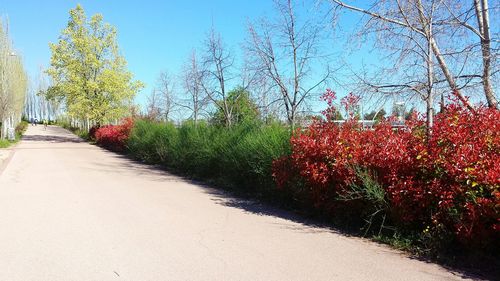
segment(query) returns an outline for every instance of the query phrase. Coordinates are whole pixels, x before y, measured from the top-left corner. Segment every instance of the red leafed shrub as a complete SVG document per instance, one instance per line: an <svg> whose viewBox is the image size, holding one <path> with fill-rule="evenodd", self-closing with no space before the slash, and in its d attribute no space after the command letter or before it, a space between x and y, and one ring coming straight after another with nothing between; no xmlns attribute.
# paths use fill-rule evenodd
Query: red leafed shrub
<svg viewBox="0 0 500 281"><path fill-rule="evenodd" d="M132 118L128 118L123 120L122 124L118 125L108 125L98 128L95 133L95 139L98 144L103 146L111 150L120 152L124 151L126 142L134 125Z"/></svg>
<svg viewBox="0 0 500 281"><path fill-rule="evenodd" d="M434 126L428 135L423 120L415 119L408 122L405 128L393 129L387 119L371 129L363 129L353 117L341 125L330 120L334 113L332 100L336 95L328 89L324 97L330 107L324 112L327 120L316 120L309 128L297 131L291 139L292 152L290 156L275 160L273 175L279 187L300 195L300 199L334 216L346 210L345 194L349 194L353 187L365 183L359 173L359 168L365 169L382 189L387 203L386 211L392 222L402 227L421 231L433 229L450 233L465 244L474 245L498 241L500 233L500 110L480 107L473 113L458 104L449 105L443 112L436 115ZM359 200L350 200L358 208L363 208L367 203L359 204ZM356 97L350 96L350 100L357 101Z"/></svg>
<svg viewBox="0 0 500 281"><path fill-rule="evenodd" d="M435 181L430 190L437 198L437 211L433 216L433 222L441 223L453 229L461 240L479 242L484 239L490 239L496 234L498 240L500 231L500 110L480 107L473 113L458 104L451 104L444 112L436 116L435 124L429 137L427 146L423 147L419 153L419 165L422 181Z"/></svg>

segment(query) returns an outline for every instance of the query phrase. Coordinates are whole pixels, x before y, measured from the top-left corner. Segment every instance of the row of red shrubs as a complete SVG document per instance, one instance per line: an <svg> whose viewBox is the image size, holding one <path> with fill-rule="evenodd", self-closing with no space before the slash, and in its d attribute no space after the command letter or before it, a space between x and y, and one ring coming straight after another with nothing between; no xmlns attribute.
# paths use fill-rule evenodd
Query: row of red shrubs
<svg viewBox="0 0 500 281"><path fill-rule="evenodd" d="M392 223L398 226L437 235L448 234L469 246L499 245L500 236L500 110L480 107L473 113L457 103L449 105L440 113L436 115L433 130L427 133L424 121L415 115L405 128L394 129L388 121L383 121L371 130L362 129L358 122L352 118L342 125L328 120L336 113L333 104L335 93L328 90L324 97L331 106L324 112L326 120L317 120L308 128L297 131L290 141L292 148L291 155L275 161L273 174L279 187L293 193L302 201L333 216L339 215L350 207L367 206L359 203L366 197L358 200L345 200L347 194L352 193L352 187L362 185L364 179L360 176L359 168L365 170L384 191L387 205L385 210Z"/></svg>

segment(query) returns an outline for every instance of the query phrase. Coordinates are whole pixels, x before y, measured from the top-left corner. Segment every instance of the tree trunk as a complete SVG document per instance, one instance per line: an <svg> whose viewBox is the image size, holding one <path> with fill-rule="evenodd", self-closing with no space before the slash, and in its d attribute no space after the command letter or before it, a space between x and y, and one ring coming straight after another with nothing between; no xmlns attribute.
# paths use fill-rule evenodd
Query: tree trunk
<svg viewBox="0 0 500 281"><path fill-rule="evenodd" d="M296 127L296 120L295 111L296 110L292 109L289 114L288 117L288 121L292 134L295 131Z"/></svg>
<svg viewBox="0 0 500 281"><path fill-rule="evenodd" d="M445 105L444 94L441 94L440 99L441 97L440 106L440 113L443 113L445 109Z"/></svg>
<svg viewBox="0 0 500 281"><path fill-rule="evenodd" d="M434 67L433 62L434 52L432 44L433 40L432 18L428 19L425 14L422 5L421 0L417 1L420 22L424 31L427 42L426 64L427 72L427 86L426 109L426 117L427 133L428 139L432 132L434 113L433 102L434 104L434 91L433 87Z"/></svg>
<svg viewBox="0 0 500 281"><path fill-rule="evenodd" d="M480 41L482 54L483 66L483 73L482 77L484 93L489 107L492 108L498 108L498 102L495 96L491 83L491 41L490 36L489 15L488 0L482 0L479 3L479 0L475 0L474 3L477 21L478 21L479 31L481 34Z"/></svg>
<svg viewBox="0 0 500 281"><path fill-rule="evenodd" d="M195 108L193 112L193 118L195 127L197 126L198 116L198 111L196 107L197 107L195 104L194 108Z"/></svg>
<svg viewBox="0 0 500 281"><path fill-rule="evenodd" d="M5 137L5 135L4 130L6 126L6 122L5 122L6 120L2 118L1 121L2 123L0 127L0 139L4 139Z"/></svg>
<svg viewBox="0 0 500 281"><path fill-rule="evenodd" d="M433 125L434 113L434 109L433 105L434 101L433 78L433 70L432 57L432 53L431 49L429 49L430 53L429 54L427 65L428 71L427 69L428 75L428 85L426 102L427 112L427 118L426 122L427 126L427 132L430 137Z"/></svg>
<svg viewBox="0 0 500 281"><path fill-rule="evenodd" d="M443 56L440 51L440 50L435 41L433 37L430 40L431 47L434 54L443 73L452 91L452 93L458 97L470 111L475 112L474 108L473 107L467 99L462 95L455 82L454 78L450 72L445 60Z"/></svg>

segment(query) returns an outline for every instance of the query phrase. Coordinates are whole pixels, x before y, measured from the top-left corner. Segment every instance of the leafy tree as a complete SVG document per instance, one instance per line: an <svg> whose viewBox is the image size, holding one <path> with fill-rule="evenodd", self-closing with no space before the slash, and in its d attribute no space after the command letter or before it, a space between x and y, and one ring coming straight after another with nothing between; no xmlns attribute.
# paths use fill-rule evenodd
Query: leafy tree
<svg viewBox="0 0 500 281"><path fill-rule="evenodd" d="M117 33L116 29L109 24L103 22L102 14L96 14L88 19L82 6L78 5L69 11L70 17L67 27L61 33L58 43L50 45L52 53L50 69L46 72L52 77L54 83L47 93L49 98L55 98L64 101L69 115L78 119L95 121L98 125L125 115L132 102L134 96L144 85L139 81L134 81L132 75L126 68L126 60L120 54L116 39Z"/></svg>
<svg viewBox="0 0 500 281"><path fill-rule="evenodd" d="M228 93L226 100L228 104L232 109L231 119L230 124L236 124L251 121L259 120L260 114L258 108L256 104L251 98L249 92L241 87L238 87ZM219 106L218 109L214 114L212 120L214 123L221 124L226 124L226 116ZM218 103L222 103L222 101L218 101Z"/></svg>

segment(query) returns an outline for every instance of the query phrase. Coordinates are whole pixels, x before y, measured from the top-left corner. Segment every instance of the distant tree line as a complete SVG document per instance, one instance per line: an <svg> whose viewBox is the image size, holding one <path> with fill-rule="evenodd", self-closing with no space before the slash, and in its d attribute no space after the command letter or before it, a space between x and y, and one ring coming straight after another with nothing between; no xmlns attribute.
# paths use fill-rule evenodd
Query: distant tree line
<svg viewBox="0 0 500 281"><path fill-rule="evenodd" d="M160 74L159 84L149 96L146 115L154 118L167 119L165 114L158 114L158 112L172 112L173 108L189 112L189 118L197 123L201 116L228 127L235 123L245 119L244 115L252 116L257 119L268 120L284 119L293 129L296 125L299 113L306 112L307 103L311 96L321 91L331 75L326 54L320 46L322 33L326 32L324 24L317 20L314 13L298 13L295 1L275 1L275 17L263 18L248 25L248 38L242 50L245 55L240 61L225 43L221 35L213 28L209 30L200 50L193 50L179 75L181 85L165 92L164 73ZM321 68L317 74L312 70L317 67ZM163 102L167 100L174 100L174 102ZM175 78L169 75L171 81Z"/></svg>
<svg viewBox="0 0 500 281"><path fill-rule="evenodd" d="M404 117L410 100L421 100L425 104L428 128L432 127L436 106L444 106L448 97L457 99L473 111L473 101L484 101L488 107L499 107L495 92L498 75L498 30L491 30L490 14L498 18L499 6L489 7L488 0L412 0L404 1L380 0L358 6L336 0L327 2L326 13L324 8L315 9L312 1L274 0L274 16L249 22L247 39L244 43L242 65L235 65L236 59L217 31L212 28L208 33L201 49L192 52L180 75L182 87L172 87L170 91L162 91L163 99L175 101L161 104L171 112L174 108L188 110L195 123L202 116L212 116L217 111L217 121L232 126L234 111L233 104L228 101L229 85L249 93L251 98L257 105L260 118L285 119L293 129L298 121L307 119L307 105L328 83L335 82L334 75L343 75L344 80L353 81L340 87L353 91L366 103L371 100L370 106L377 108L368 113L358 112L359 117L380 120L387 113L383 105L391 98L394 105L392 115ZM354 70L350 76L340 69L331 70L331 62L341 58L332 58L321 43L330 31L325 21L327 15L331 15L334 29L340 29L343 24L344 12L359 13L362 26L352 34L350 47L354 49L355 40L367 40L374 43L373 48L386 59L368 70ZM353 67L348 64L335 63L347 69ZM240 98L237 94L231 96L232 101ZM411 111L417 111L414 104Z"/></svg>
<svg viewBox="0 0 500 281"><path fill-rule="evenodd" d="M219 32L213 27L209 29L200 48L191 52L179 73L161 72L147 102L143 115L149 119L169 121L178 117L191 119L196 124L201 119L209 120L227 127L243 120L242 111L262 120L283 120L293 129L301 122L314 115L311 109L317 96L329 85L361 97L361 106L356 114L360 118L381 119L387 108L386 104L389 99L395 104L393 111L404 110L397 116L404 116L409 101L417 102L415 110L421 105L426 108L427 124L431 129L437 105L445 106L447 96L458 100L474 112L474 102L483 101L487 106L497 108L498 102L495 92L498 75L498 27L490 24L490 19L498 16L499 6L490 7L488 0L405 0L379 0L357 6L341 0L319 1L274 0L274 11L269 16L248 22L246 39L243 43L241 59L236 56L232 46L228 46ZM47 99L64 108L67 114L87 126L112 122L127 114L140 112L133 103L133 97L144 85L134 79L126 67L126 60L120 55L116 40L116 29L103 21L102 15L86 16L80 5L70 11L68 26L62 32L58 42L50 45L52 51L51 66L47 72L51 79L51 85L43 93ZM373 48L384 60L368 69L357 69L341 56L358 50L356 40L373 43ZM333 57L328 44L334 44L331 34L343 29L345 13L358 14L362 26L353 32L347 42L345 54Z"/></svg>

